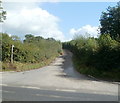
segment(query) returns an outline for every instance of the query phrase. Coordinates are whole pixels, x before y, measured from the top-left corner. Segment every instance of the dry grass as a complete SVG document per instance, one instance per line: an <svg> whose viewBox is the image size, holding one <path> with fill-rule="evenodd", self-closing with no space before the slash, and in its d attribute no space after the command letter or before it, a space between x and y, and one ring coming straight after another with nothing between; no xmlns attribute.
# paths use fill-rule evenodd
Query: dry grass
<svg viewBox="0 0 120 103"><path fill-rule="evenodd" d="M6 62L0 63L2 64L2 68L1 71L4 71L2 72L7 71L17 71L17 72L30 70L35 69L36 69L40 68L49 64L53 61L54 61L55 57L54 57L50 59L46 59L46 60L39 63L26 63L14 62L13 64L9 63L4 63Z"/></svg>

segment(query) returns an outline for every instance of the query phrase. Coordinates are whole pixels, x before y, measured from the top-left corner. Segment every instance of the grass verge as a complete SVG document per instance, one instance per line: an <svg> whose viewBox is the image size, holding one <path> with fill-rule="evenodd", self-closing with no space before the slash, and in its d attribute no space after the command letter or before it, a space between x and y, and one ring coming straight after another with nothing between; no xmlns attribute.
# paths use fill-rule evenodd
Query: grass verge
<svg viewBox="0 0 120 103"><path fill-rule="evenodd" d="M41 68L41 67L49 65L52 61L54 61L56 57L51 57L53 58L47 59L39 63L26 63L14 62L13 64L4 62L1 62L2 68L1 70L0 68L0 71L4 71L2 72L9 71L19 71L17 72L31 70Z"/></svg>
<svg viewBox="0 0 120 103"><path fill-rule="evenodd" d="M87 75L87 76L90 75L98 79L102 80L111 81L115 81L120 82L120 69L113 69L109 71L98 70L98 69L93 67L89 67L82 63L76 58L73 56L73 62L74 66L79 73Z"/></svg>

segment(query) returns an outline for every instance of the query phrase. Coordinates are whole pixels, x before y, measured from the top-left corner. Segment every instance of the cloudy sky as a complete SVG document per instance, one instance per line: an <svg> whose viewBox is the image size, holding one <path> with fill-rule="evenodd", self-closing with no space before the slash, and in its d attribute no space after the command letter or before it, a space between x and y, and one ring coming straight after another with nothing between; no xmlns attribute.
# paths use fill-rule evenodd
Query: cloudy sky
<svg viewBox="0 0 120 103"><path fill-rule="evenodd" d="M45 38L52 37L58 40L65 41L71 40L75 35L80 35L85 36L89 34L89 36L93 37L97 37L99 36L98 32L98 28L100 25L99 21L100 17L102 11L105 11L108 6L115 6L116 4L116 2L28 2L4 2L3 5L4 8L7 12L7 20L4 22L3 27L3 32L5 32L11 35L16 35L22 38L24 38L24 35L28 34L32 34L36 36L41 36Z"/></svg>

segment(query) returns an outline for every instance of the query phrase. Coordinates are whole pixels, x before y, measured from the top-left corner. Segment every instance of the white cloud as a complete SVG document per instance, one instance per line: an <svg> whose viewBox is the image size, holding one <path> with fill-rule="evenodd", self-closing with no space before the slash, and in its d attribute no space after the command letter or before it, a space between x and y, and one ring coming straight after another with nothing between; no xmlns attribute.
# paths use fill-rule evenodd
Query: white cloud
<svg viewBox="0 0 120 103"><path fill-rule="evenodd" d="M62 42L65 38L63 34L59 29L59 25L58 24L60 20L59 19L59 18L49 13L48 11L44 10L41 8L35 3L7 3L3 5L5 6L5 8L7 11L7 19L4 24L4 32L5 32L15 35L21 36L23 37L24 35L29 33L38 36L38 35L41 36L46 37L44 38L52 37L58 40L62 40Z"/></svg>
<svg viewBox="0 0 120 103"><path fill-rule="evenodd" d="M70 30L70 34L74 36L76 35L80 35L86 37L86 36L89 37L87 36L94 37L98 37L99 35L98 29L99 31L98 27L93 26L89 25L86 25L78 29L71 28L73 29Z"/></svg>

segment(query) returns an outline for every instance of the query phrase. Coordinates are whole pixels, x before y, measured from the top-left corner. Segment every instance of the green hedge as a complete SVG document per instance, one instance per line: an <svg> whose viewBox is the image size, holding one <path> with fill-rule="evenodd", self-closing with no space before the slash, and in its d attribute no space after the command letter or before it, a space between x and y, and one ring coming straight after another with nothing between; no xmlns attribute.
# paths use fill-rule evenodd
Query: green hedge
<svg viewBox="0 0 120 103"><path fill-rule="evenodd" d="M54 40L56 39L51 38L45 39L39 36L34 36L30 34L25 36L25 37L24 41L21 41L19 37L15 36L9 36L8 34L2 33L0 35L2 35L2 61L5 62L10 62L11 54L11 45L12 45L16 46L14 48L13 54L14 52L13 56L14 61L24 63L38 63L47 59L49 59L55 56L59 55L59 54L61 51L61 42L59 41Z"/></svg>
<svg viewBox="0 0 120 103"><path fill-rule="evenodd" d="M111 76L111 78L118 77L116 78L120 80L120 43L112 39L109 35L110 34L105 34L107 35L102 35L98 38L90 38L78 37L72 41L63 43L63 48L65 49L69 49L72 53L73 51L74 57L74 61L76 66L78 70L79 71L85 74L88 74L98 76L102 76L106 77L106 78Z"/></svg>

